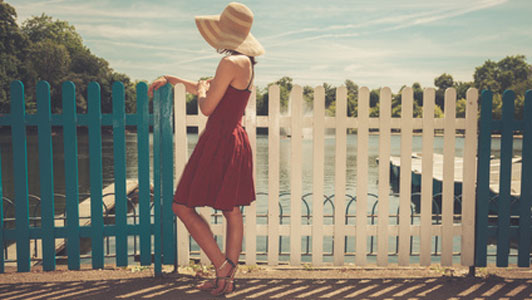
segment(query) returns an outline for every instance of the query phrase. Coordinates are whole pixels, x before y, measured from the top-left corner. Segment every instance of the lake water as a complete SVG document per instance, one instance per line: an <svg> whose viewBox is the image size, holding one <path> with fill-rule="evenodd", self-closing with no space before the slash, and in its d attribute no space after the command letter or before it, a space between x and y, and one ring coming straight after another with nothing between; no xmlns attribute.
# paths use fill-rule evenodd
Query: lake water
<svg viewBox="0 0 532 300"><path fill-rule="evenodd" d="M256 158L256 172L257 214L267 214L268 182L268 135L257 135ZM284 214L290 214L290 153L291 147L289 138L281 138L280 146L280 203ZM0 147L2 163L2 180L4 196L13 199L14 191L11 138L10 133L0 135ZM330 197L334 196L335 142L335 135L327 135L325 139L324 164L324 194ZM88 194L89 190L89 168L88 135L81 132L78 136L79 170L79 191L81 195ZM356 162L357 140L356 134L349 134L347 138L346 193L354 197L356 193ZM38 154L37 136L33 134L28 134L28 156L29 190L30 194L39 195ZM52 137L54 153L54 193L65 194L64 174L63 141L61 135L57 134ZM379 149L379 135L371 135L369 139L368 152L368 192L377 194L378 188L378 166L377 161ZM113 181L113 142L111 134L105 134L102 138L103 180L104 186L110 185ZM127 178L137 179L137 137L135 133L126 135L126 148ZM302 195L312 192L312 163L302 165ZM302 147L303 161L313 162L313 144L312 139L304 139ZM392 135L391 140L391 155L400 155L400 135ZM443 154L443 137L437 135L434 140L434 152ZM198 134L188 134L188 153L191 154L198 139ZM412 147L414 152L421 152L422 144L422 136L414 136ZM311 214L312 202L312 194L304 198L309 208L303 204L302 215ZM398 197L390 194L390 214L397 214ZM457 135L456 142L456 156L462 156L464 143L464 139ZM257 251L266 251L266 237L257 237ZM498 156L500 149L500 140L495 138L492 143L492 154ZM64 202L63 198L58 198L55 205L56 213L64 213ZM324 244L324 251L331 251L332 237L325 237ZM519 156L522 147L520 139L514 139L515 154ZM347 244L348 252L354 251L354 238L349 238ZM289 250L289 237L283 237L283 252ZM332 208L329 204L324 206L325 214L332 214ZM370 196L368 206L369 214L375 200ZM391 251L395 244L395 238L390 238ZM30 203L30 214L41 215L37 209L34 214ZM257 223L266 223L266 218L258 218ZM354 261L354 257L346 257L346 262ZM350 213L354 213L354 205L350 205ZM5 214L10 215L10 208L6 207ZM310 257L303 256L303 261L310 261ZM333 220L325 218L325 222L331 224ZM288 256L281 256L282 261L288 260ZM307 241L304 237L303 247L306 247ZM288 219L283 219L284 224L290 223ZM459 238L455 244L459 247ZM330 261L329 257L325 257L325 261ZM149 168L151 175L153 166ZM392 217L389 222L394 223ZM152 157L150 164L154 163ZM390 261L395 261L391 256ZM259 256L259 260L265 258ZM413 263L417 258L413 257Z"/></svg>

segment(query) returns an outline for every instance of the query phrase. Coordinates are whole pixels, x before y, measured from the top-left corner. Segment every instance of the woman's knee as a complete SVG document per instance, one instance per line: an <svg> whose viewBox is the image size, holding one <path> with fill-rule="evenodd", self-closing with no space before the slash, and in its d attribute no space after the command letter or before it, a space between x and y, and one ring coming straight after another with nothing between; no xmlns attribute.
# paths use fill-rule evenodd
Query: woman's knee
<svg viewBox="0 0 532 300"><path fill-rule="evenodd" d="M177 216L182 220L188 216L195 212L195 210L194 209L181 204L176 203L174 202L172 206L173 211L176 216Z"/></svg>
<svg viewBox="0 0 532 300"><path fill-rule="evenodd" d="M242 218L242 215L239 207L237 206L235 206L232 210L228 211L223 211L223 214L226 219L233 218Z"/></svg>

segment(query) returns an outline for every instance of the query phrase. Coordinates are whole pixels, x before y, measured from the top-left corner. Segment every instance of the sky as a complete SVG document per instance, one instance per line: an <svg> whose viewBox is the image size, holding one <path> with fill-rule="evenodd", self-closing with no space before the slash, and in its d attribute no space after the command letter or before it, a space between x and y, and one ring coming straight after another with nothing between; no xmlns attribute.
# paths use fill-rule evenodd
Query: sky
<svg viewBox="0 0 532 300"><path fill-rule="evenodd" d="M475 69L489 59L497 61L509 55L523 54L532 63L532 0L308 0L302 1L260 0L250 1L240 0L254 12L252 33L266 49L265 55L257 57L255 84L262 88L284 76L292 77L294 84L316 86L326 82L335 86L341 85L348 79L372 89L388 86L395 92L403 85L410 86L417 81L424 87L434 86L434 78L443 73L451 74L456 81L472 81ZM75 27L92 53L107 60L115 71L129 75L134 80L152 80L164 73L192 80L205 76L213 76L221 56L203 40L194 22L194 15L219 15L230 1L206 0L185 1L181 0L106 0L5 0L17 10L19 24L29 17L45 14L68 22Z"/></svg>

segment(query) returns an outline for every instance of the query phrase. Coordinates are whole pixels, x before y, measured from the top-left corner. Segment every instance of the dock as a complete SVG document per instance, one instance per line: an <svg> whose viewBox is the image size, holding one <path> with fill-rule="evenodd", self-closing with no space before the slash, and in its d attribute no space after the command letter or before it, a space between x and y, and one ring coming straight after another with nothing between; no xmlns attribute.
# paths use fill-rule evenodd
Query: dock
<svg viewBox="0 0 532 300"><path fill-rule="evenodd" d="M521 173L521 157L512 158L512 170L511 195L517 197L520 195ZM490 189L495 194L499 194L499 181L500 159L494 159L496 158L490 160ZM422 153L416 153L412 155L411 166L413 177L419 177L418 180L412 182L413 186L416 182L419 186L421 183L420 177L422 173ZM433 155L433 179L441 183L443 180L443 155L435 153ZM463 157L455 157L454 178L455 183L462 183L463 179ZM391 176L399 177L400 161L400 157L392 156L390 159L391 171L392 169Z"/></svg>
<svg viewBox="0 0 532 300"><path fill-rule="evenodd" d="M80 226L91 226L91 204L90 197L88 197L79 203L79 210ZM115 199L114 195L115 187L114 183L109 185L102 190L102 201L105 209L110 212L113 211L115 204ZM41 240L37 239L30 239L30 251L32 260L37 260L38 265L42 259L42 249ZM135 180L126 180L126 195L132 195L138 187L138 182ZM59 254L66 249L66 244L65 239L59 238L55 240L55 244L56 254ZM65 226L66 214L55 215L55 227L61 227ZM16 258L16 242L7 247L7 258L11 259ZM7 266L11 265L16 265L16 263L6 263ZM82 240L82 252L84 249L84 244ZM90 239L88 242L90 248ZM138 203L134 202L135 206Z"/></svg>

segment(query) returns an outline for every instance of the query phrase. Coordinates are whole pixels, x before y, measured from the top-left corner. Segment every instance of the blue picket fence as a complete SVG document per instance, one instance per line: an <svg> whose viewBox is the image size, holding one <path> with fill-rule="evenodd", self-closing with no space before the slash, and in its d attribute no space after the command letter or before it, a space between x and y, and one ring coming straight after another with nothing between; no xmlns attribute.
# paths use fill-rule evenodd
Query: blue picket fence
<svg viewBox="0 0 532 300"><path fill-rule="evenodd" d="M492 118L493 94L489 91L483 91L481 98L481 111L479 128L478 151L477 185L475 266L482 267L486 266L488 253L487 248L489 241L496 242L496 266L501 267L508 267L511 243L516 243L518 251L517 266L522 267L530 267L532 237L531 216L532 194L532 91L528 91L525 96L523 120L515 120L514 115L514 102L516 97L513 91L507 90L502 97L502 119L496 120ZM518 197L511 194L513 142L515 131L520 131L523 137L520 192ZM490 173L491 137L493 132L501 132L501 148L499 174L499 194L495 196L490 189Z"/></svg>
<svg viewBox="0 0 532 300"><path fill-rule="evenodd" d="M172 91L169 85L157 90L154 99L153 114L149 113L147 85L141 82L136 86L137 113L125 114L125 93L123 83L114 82L112 89L113 114L101 114L100 86L92 81L88 88L88 114L77 114L75 85L71 82L65 82L62 87L63 114L51 114L50 103L50 85L43 80L37 84L37 113L33 115L25 114L24 87L21 81L14 81L11 85L11 113L0 117L0 126L11 126L13 154L15 203L15 228L4 228L2 186L0 177L0 255L0 273L5 271L4 245L12 241L16 242L17 269L21 272L30 271L30 239L42 239L42 263L44 271L54 270L56 266L56 239L65 238L69 269L77 271L80 267L80 238L91 238L92 268L104 268L104 237L114 237L116 244L116 266L128 266L128 236L138 236L140 241L140 265L150 265L154 256L155 275L161 275L161 264L173 264L176 256L175 220L171 208L173 192L173 174ZM127 224L126 167L126 152L125 135L126 125L135 127L138 139L138 154L139 224ZM41 227L30 227L29 216L27 145L26 130L27 126L36 126L38 131L39 166L41 209ZM79 226L79 210L77 130L80 126L88 127L89 134L91 221L90 226ZM102 126L112 126L113 136L115 200L115 224L104 225L102 194ZM66 226L58 227L54 222L54 176L52 156L52 126L62 127L64 140L66 215ZM153 126L153 222L150 204L150 147L149 138L150 126Z"/></svg>

